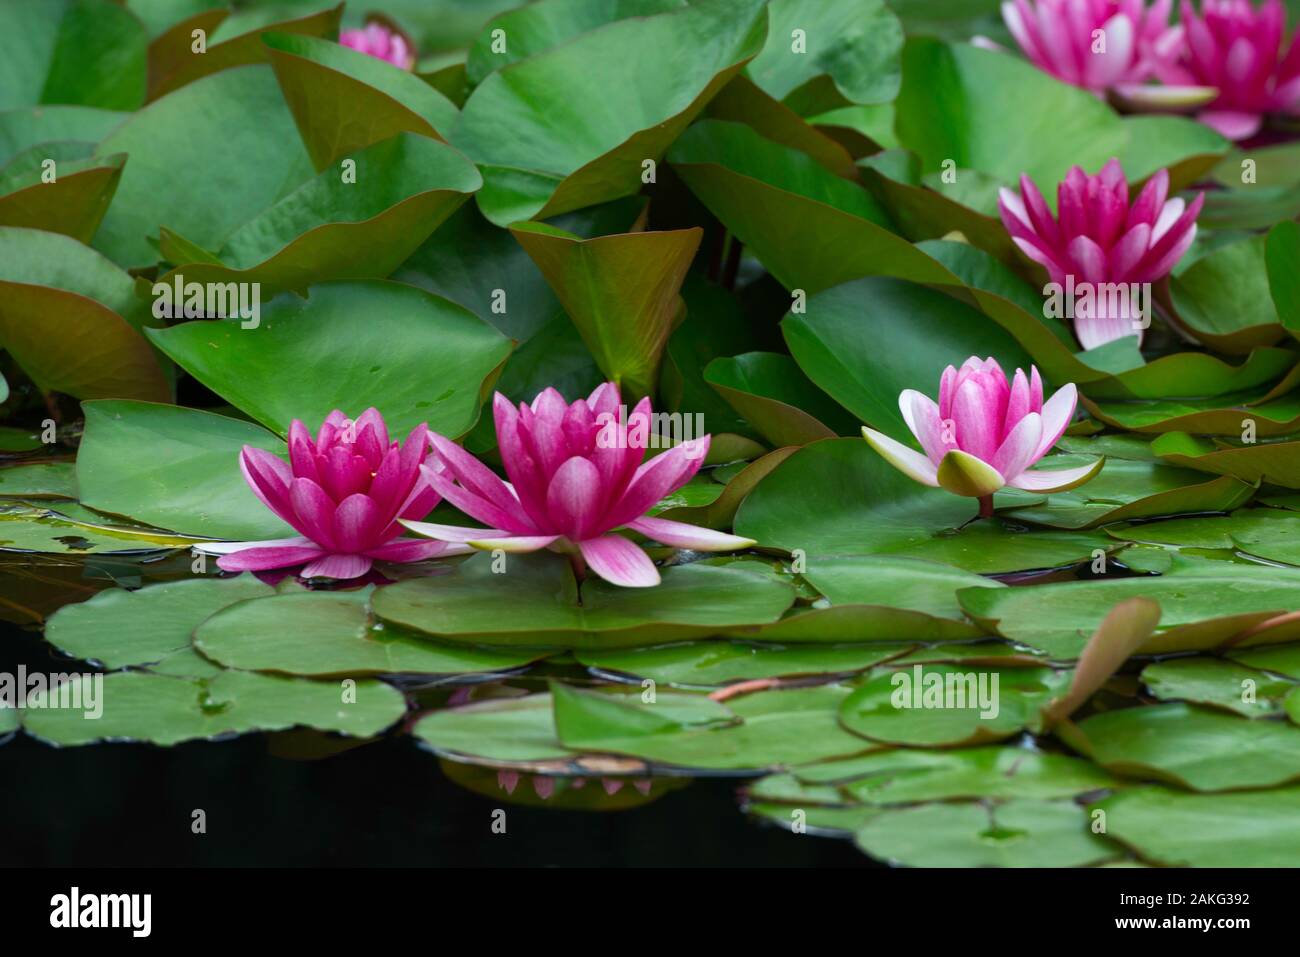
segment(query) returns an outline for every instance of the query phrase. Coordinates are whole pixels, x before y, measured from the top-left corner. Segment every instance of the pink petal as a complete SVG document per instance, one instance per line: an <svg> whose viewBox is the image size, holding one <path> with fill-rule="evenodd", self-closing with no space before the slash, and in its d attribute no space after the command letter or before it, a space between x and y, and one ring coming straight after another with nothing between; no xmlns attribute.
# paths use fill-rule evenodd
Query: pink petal
<svg viewBox="0 0 1300 957"><path fill-rule="evenodd" d="M489 501L468 491L455 483L445 474L424 465L421 469L421 473L430 486L447 501L466 514L478 520L506 530L513 534L529 534L537 531L521 510L508 512Z"/></svg>
<svg viewBox="0 0 1300 957"><path fill-rule="evenodd" d="M1064 490L1082 482L1100 469L1103 459L1098 462L1079 467L1054 470L1027 470L1007 480L1007 485L1026 491L1046 493Z"/></svg>
<svg viewBox="0 0 1300 957"><path fill-rule="evenodd" d="M399 563L416 562L435 557L449 557L453 555L469 553L473 550L462 546L453 546L443 541L424 539L399 538L365 552L366 557L374 559Z"/></svg>
<svg viewBox="0 0 1300 957"><path fill-rule="evenodd" d="M520 511L519 501L507 488L504 482L493 472L460 446L433 432L429 437L436 452L451 473L463 487L507 512L516 513Z"/></svg>
<svg viewBox="0 0 1300 957"><path fill-rule="evenodd" d="M697 473L707 453L710 437L705 436L696 442L682 444L659 455L639 468L623 496L607 514L606 523L609 528L617 527L643 515L664 496L681 487Z"/></svg>
<svg viewBox="0 0 1300 957"><path fill-rule="evenodd" d="M1061 437L1073 418L1077 403L1077 387L1072 383L1066 383L1043 406L1041 415L1042 419L1041 439L1037 450L1028 464L1032 464L1037 461L1051 449Z"/></svg>
<svg viewBox="0 0 1300 957"><path fill-rule="evenodd" d="M597 527L602 516L599 510L602 500L601 478L595 464L580 456L574 456L565 461L556 471L548 488L547 505L552 529L577 541L606 530Z"/></svg>
<svg viewBox="0 0 1300 957"><path fill-rule="evenodd" d="M362 555L350 554L330 554L313 561L301 570L300 576L304 578L324 577L339 580L347 580L363 576L371 569L373 562L371 558Z"/></svg>
<svg viewBox="0 0 1300 957"><path fill-rule="evenodd" d="M972 377L961 383L956 392L953 402L952 419L955 429L955 446L986 462L991 460L1000 443L1002 422L1005 415L1005 405L999 407L996 394L984 377Z"/></svg>
<svg viewBox="0 0 1300 957"><path fill-rule="evenodd" d="M908 427L936 467L948 450L957 446L953 428L940 417L938 405L922 393L909 389L900 394L899 401L900 410Z"/></svg>
<svg viewBox="0 0 1300 957"><path fill-rule="evenodd" d="M937 467L928 457L905 446L893 439L867 427L863 427L862 432L868 443L890 464L913 480L928 486L938 487Z"/></svg>
<svg viewBox="0 0 1300 957"><path fill-rule="evenodd" d="M1017 474L1040 457L1037 452L1042 436L1043 420L1039 414L1029 413L1020 419L1006 437L989 463L996 470L1004 476Z"/></svg>
<svg viewBox="0 0 1300 957"><path fill-rule="evenodd" d="M701 551L729 551L746 549L756 544L754 540L676 521L650 517L643 517L629 523L625 526L665 545Z"/></svg>
<svg viewBox="0 0 1300 957"><path fill-rule="evenodd" d="M307 536L328 549L336 548L333 532L333 516L335 509L335 503L318 484L307 478L295 478L290 487L290 498L301 528Z"/></svg>
<svg viewBox="0 0 1300 957"><path fill-rule="evenodd" d="M1197 119L1229 140L1238 141L1248 139L1259 131L1263 123L1263 117L1259 113L1225 110L1204 110L1197 114Z"/></svg>
<svg viewBox="0 0 1300 957"><path fill-rule="evenodd" d="M475 528L405 520L400 520L401 525L417 533L443 542L464 543L481 539L507 537L509 533L494 528Z"/></svg>
<svg viewBox="0 0 1300 957"><path fill-rule="evenodd" d="M347 552L360 552L377 545L377 536L385 522L376 504L368 495L358 493L345 498L335 509L333 520L334 540L339 550Z"/></svg>
<svg viewBox="0 0 1300 957"><path fill-rule="evenodd" d="M317 559L325 554L320 547L313 544L301 545L291 545L252 547L233 552L218 559L217 564L222 570L235 572L250 571L261 571L294 567Z"/></svg>
<svg viewBox="0 0 1300 957"><path fill-rule="evenodd" d="M493 410L498 446L506 473L525 512L535 526L547 520L545 501L547 479L540 466L532 457L521 437L518 411L500 392L494 395Z"/></svg>
<svg viewBox="0 0 1300 957"><path fill-rule="evenodd" d="M659 584L660 576L652 561L639 546L618 534L609 534L579 542L578 547L589 568L596 574L610 583L626 587L649 587Z"/></svg>

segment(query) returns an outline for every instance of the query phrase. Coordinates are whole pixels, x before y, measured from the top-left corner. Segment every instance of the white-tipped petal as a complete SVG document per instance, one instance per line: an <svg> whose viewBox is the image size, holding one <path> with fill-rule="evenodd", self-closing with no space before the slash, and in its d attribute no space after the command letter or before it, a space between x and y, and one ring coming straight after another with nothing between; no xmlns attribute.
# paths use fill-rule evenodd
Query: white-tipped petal
<svg viewBox="0 0 1300 957"><path fill-rule="evenodd" d="M886 461L913 480L928 486L935 487L939 485L936 466L924 455L905 446L893 439L867 427L863 427L862 432L865 439Z"/></svg>

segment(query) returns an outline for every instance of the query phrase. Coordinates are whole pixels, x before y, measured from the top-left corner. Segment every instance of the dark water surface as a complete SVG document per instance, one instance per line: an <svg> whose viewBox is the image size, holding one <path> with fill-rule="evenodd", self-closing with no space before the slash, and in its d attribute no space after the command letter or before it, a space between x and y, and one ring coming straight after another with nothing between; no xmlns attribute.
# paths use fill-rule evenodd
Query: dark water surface
<svg viewBox="0 0 1300 957"><path fill-rule="evenodd" d="M145 744L104 744L58 750L18 734L0 747L0 866L325 866L348 865L445 866L868 866L872 863L847 842L791 833L749 819L738 810L736 779L699 780L646 806L628 811L584 812L528 807L480 796L449 781L435 758L406 736L392 737L319 760L289 760L269 753L270 737L258 734L223 742L197 742L166 748ZM13 672L21 662L31 671L66 672L70 660L52 654L37 633L0 621L0 671ZM191 824L196 808L206 813L207 834L193 834ZM506 810L506 834L492 833L493 811Z"/></svg>

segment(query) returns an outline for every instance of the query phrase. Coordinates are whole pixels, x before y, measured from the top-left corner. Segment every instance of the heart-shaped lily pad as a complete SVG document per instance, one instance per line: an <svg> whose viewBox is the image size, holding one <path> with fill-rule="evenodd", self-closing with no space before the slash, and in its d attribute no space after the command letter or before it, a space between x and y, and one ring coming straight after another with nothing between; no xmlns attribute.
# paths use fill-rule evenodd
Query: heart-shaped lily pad
<svg viewBox="0 0 1300 957"><path fill-rule="evenodd" d="M882 671L867 678L843 703L839 720L849 730L880 743L919 746L979 744L1006 738L1026 728L1033 730L1040 726L1040 712L1068 683L1069 674L1046 668L989 669L948 665L919 665Z"/></svg>
<svg viewBox="0 0 1300 957"><path fill-rule="evenodd" d="M897 864L916 867L1062 867L1090 865L1122 856L1121 848L1090 832L1084 808L1068 801L1013 800L999 805L932 803L913 808L881 811L854 834L855 843L868 855Z"/></svg>
<svg viewBox="0 0 1300 957"><path fill-rule="evenodd" d="M1199 657L1179 658L1149 664L1142 671L1141 680L1155 697L1163 701L1180 700L1222 708L1249 718L1271 716L1282 712L1281 700L1296 686L1295 682L1282 679L1220 658Z"/></svg>
<svg viewBox="0 0 1300 957"><path fill-rule="evenodd" d="M346 178L330 167L233 232L217 254L218 264L185 255L187 244L170 242L171 234L164 232L163 253L178 266L158 279L159 284L171 285L178 276L186 283L258 282L265 297L286 289L301 290L316 282L332 279L386 278L481 184L481 177L469 162L445 144L416 134L404 133L365 148L349 157L355 178Z"/></svg>
<svg viewBox="0 0 1300 957"><path fill-rule="evenodd" d="M1270 568L1219 561L1179 559L1169 574L1149 577L1109 578L1001 590L973 589L960 591L957 598L968 614L1011 640L1037 648L1057 658L1075 658L1107 612L1115 603L1138 596L1158 601L1163 614L1156 635L1140 649L1143 654L1214 649L1300 604L1300 569ZM1281 627L1252 638L1251 642L1293 640L1294 630Z"/></svg>
<svg viewBox="0 0 1300 957"><path fill-rule="evenodd" d="M653 644L708 636L744 624L761 624L777 619L793 600L793 586L752 563L738 562L725 565L687 564L662 569L662 584L651 589L626 589L589 576L581 587L581 600L568 560L550 553L497 557L483 553L458 565L454 573L443 577L407 580L379 590L371 603L380 619L455 642L540 648L611 648Z"/></svg>
<svg viewBox="0 0 1300 957"><path fill-rule="evenodd" d="M500 671L518 667L539 657L539 653L499 649L491 650L443 645L386 628L372 618L369 607L370 589L346 592L302 592L270 596L257 601L242 601L206 619L193 633L194 645L203 655L228 667L309 676L354 674L363 675L390 673L453 674Z"/></svg>
<svg viewBox="0 0 1300 957"><path fill-rule="evenodd" d="M238 319L190 322L151 332L151 338L183 368L239 408L283 436L295 417L316 428L334 408L356 417L371 405L380 409L392 435L403 435L420 422L451 438L465 433L477 419L487 380L510 352L510 342L468 310L418 289L389 281L327 283L311 287L307 300L288 293L265 305L256 328ZM369 316L365 324L356 324L357 315Z"/></svg>
<svg viewBox="0 0 1300 957"><path fill-rule="evenodd" d="M1293 867L1300 858L1300 820L1295 813L1296 802L1300 800L1300 787L1254 792L1210 794L1190 794L1159 787L1124 790L1089 807L1105 811L1108 836L1127 845L1152 862L1172 866L1213 867Z"/></svg>
<svg viewBox="0 0 1300 957"><path fill-rule="evenodd" d="M660 684L688 687L714 687L731 682L789 676L851 674L906 652L908 645L836 645L787 647L780 645L718 640L675 644L623 651L581 651L576 656L581 663L599 672L611 672L651 679Z"/></svg>
<svg viewBox="0 0 1300 957"><path fill-rule="evenodd" d="M85 429L77 461L77 483L84 503L93 508L184 533L236 540L263 540L290 536L293 530L258 501L239 472L238 455L245 444L286 455L286 443L256 424L193 409L142 402L101 401L84 404Z"/></svg>
<svg viewBox="0 0 1300 957"><path fill-rule="evenodd" d="M760 50L766 30L766 4L755 0L709 0L654 16L622 20L492 73L472 93L449 139L481 167L486 184L477 201L486 216L498 225L550 216L638 192L645 160L657 161L713 95Z"/></svg>
<svg viewBox="0 0 1300 957"><path fill-rule="evenodd" d="M44 638L61 651L108 669L157 665L169 659L168 672L176 675L175 663L193 669L185 673L203 677L220 670L192 654L191 633L210 615L231 604L274 594L274 589L248 574L229 579L201 578L152 585L136 591L113 589L103 591L86 601L61 608L48 621Z"/></svg>
<svg viewBox="0 0 1300 957"><path fill-rule="evenodd" d="M1300 566L1300 515L1285 510L1266 508L1241 509L1228 516L1187 518L1156 523L1147 523L1109 531L1115 537L1132 541L1208 549L1236 549L1265 560ZM1268 575L1262 569L1260 575Z"/></svg>
<svg viewBox="0 0 1300 957"><path fill-rule="evenodd" d="M802 551L809 557L902 554L942 562L970 572L995 573L1062 566L1092 558L1096 549L1108 550L1108 537L1086 532L1030 531L993 520L970 521L976 514L975 502L915 483L894 469L860 439L829 439L806 446L781 464L756 487L737 513L736 532L759 541L760 546Z"/></svg>
<svg viewBox="0 0 1300 957"><path fill-rule="evenodd" d="M1128 708L1094 715L1077 725L1077 739L1067 735L1070 744L1101 765L1117 774L1154 779L1199 791L1220 791L1274 787L1300 778L1300 727L1275 720L1253 720L1185 703L1166 704Z"/></svg>
<svg viewBox="0 0 1300 957"><path fill-rule="evenodd" d="M82 710L29 705L21 714L24 730L37 738L58 745L79 745L105 741L148 741L160 745L301 726L358 737L374 736L397 721L405 711L405 700L400 691L375 680L348 682L315 681L227 670L211 677L195 678L128 672L102 676L101 715L95 719ZM90 676L80 675L71 679L81 684L82 701L89 701L97 694L87 683L99 684Z"/></svg>

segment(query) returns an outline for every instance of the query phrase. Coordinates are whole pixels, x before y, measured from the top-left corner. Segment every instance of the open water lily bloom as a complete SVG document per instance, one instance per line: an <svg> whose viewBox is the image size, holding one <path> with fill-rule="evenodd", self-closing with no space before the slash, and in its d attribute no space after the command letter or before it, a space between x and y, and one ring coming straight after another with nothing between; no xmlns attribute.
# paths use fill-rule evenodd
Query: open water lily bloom
<svg viewBox="0 0 1300 957"><path fill-rule="evenodd" d="M1215 96L1196 117L1231 140L1249 139L1259 131L1267 114L1298 114L1300 104L1300 30L1285 44L1286 10L1281 0L1268 0L1257 8L1248 0L1203 0L1199 17L1189 0L1180 0L1181 38L1168 55L1157 58L1157 74L1163 83L1173 85L1197 84L1215 89Z"/></svg>
<svg viewBox="0 0 1300 957"><path fill-rule="evenodd" d="M613 530L627 528L669 546L705 551L726 551L751 547L753 540L679 522L646 516L646 512L665 496L681 487L697 473L707 454L710 436L696 437L645 461L652 420L649 399L643 399L629 415L621 405L616 384L604 383L586 397L570 404L552 387L517 408L498 392L493 407L497 439L508 483L451 440L432 432L429 436L446 472L426 465L422 470L431 486L449 503L490 528L474 528L410 521L401 523L417 533L481 549L528 552L546 548L568 555L580 576L588 569L605 580L621 586L644 587L659 584L659 571L639 545Z"/></svg>
<svg viewBox="0 0 1300 957"><path fill-rule="evenodd" d="M1177 41L1178 31L1167 24L1173 0L1156 0L1149 8L1144 0L1009 0L1000 7L1006 26L1027 58L1040 69L1069 84L1100 94L1116 86L1141 84L1154 74L1156 50Z"/></svg>
<svg viewBox="0 0 1300 957"><path fill-rule="evenodd" d="M1169 198L1169 174L1163 168L1151 176L1130 205L1127 180L1118 159L1110 159L1095 176L1075 165L1057 189L1057 215L1053 214L1032 179L1022 174L1020 195L1004 187L999 194L999 210L1005 227L1020 251L1045 268L1052 282L1072 291L1090 286L1089 307L1074 310L1074 333L1085 350L1130 335L1142 336L1149 313L1144 316L1136 305L1143 298L1150 308L1150 293L1139 288L1164 278L1190 247L1196 235L1196 220L1205 199L1201 192L1189 204L1179 197ZM1105 291L1120 288L1114 284L1123 284L1124 295L1118 298Z"/></svg>
<svg viewBox="0 0 1300 957"><path fill-rule="evenodd" d="M904 390L899 396L899 411L925 453L918 452L867 426L862 431L869 444L896 468L917 482L981 500L980 515L992 515L992 494L1006 487L1044 493L1066 490L1087 481L1101 469L1104 459L1082 467L1051 470L1030 469L1049 452L1070 424L1077 404L1077 389L1072 383L1062 387L1044 403L1040 373L1032 366L1028 375L1018 368L1010 382L994 358L971 357L958 369L950 365L942 372L938 402L915 390Z"/></svg>
<svg viewBox="0 0 1300 957"><path fill-rule="evenodd" d="M244 445L239 464L247 482L259 500L298 532L298 536L274 540L216 543L195 546L203 552L220 555L217 565L226 571L265 571L301 567L300 576L349 580L367 574L375 560L404 563L470 552L468 548L422 538L403 537L399 519L425 517L441 500L426 476L435 473L428 447L429 431L424 423L414 428L404 444L391 441L381 413L371 407L353 422L337 409L327 417L314 440L302 422L294 419L289 431L289 463L266 450Z"/></svg>

